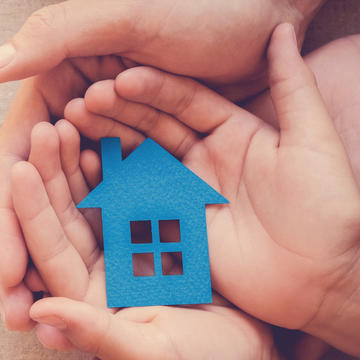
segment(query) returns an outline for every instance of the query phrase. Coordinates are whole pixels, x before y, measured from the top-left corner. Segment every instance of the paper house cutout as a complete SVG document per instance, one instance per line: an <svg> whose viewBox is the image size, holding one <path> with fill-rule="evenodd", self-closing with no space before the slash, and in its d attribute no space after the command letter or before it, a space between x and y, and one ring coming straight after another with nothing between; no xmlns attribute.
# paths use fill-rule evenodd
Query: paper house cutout
<svg viewBox="0 0 360 360"><path fill-rule="evenodd" d="M205 209L205 204L216 204L229 203L226 199L188 169L179 161L154 141L148 138L123 161L119 138L102 138L101 142L103 181L76 207L81 208L101 208L102 213L107 299L109 307L116 307L210 303L212 298ZM162 254L171 252L181 253L183 270L182 275L163 275L162 270ZM154 276L134 276L133 267L133 254L149 254L154 262ZM159 221L177 220L180 227L180 242L161 242L159 234ZM139 244L131 242L131 224L137 221L147 221L151 226L151 242Z"/></svg>

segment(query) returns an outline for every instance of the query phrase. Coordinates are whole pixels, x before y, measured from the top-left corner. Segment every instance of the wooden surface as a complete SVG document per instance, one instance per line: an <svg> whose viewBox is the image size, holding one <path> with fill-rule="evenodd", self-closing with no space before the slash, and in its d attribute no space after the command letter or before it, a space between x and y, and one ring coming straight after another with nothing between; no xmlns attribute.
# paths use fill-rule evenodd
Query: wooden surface
<svg viewBox="0 0 360 360"><path fill-rule="evenodd" d="M304 46L304 53L308 52L332 40L349 34L360 33L360 0L330 0L320 12L310 27ZM13 332L8 332L0 320L0 360L76 360L82 360L89 359L88 355L77 353L70 353L62 354L58 352L43 349L36 339L33 333L25 334ZM0 44L8 38L14 33L31 13L33 11L45 5L58 2L57 0L0 0ZM15 81L14 83L0 84L0 123L4 119L9 106L19 84ZM339 354L335 353L326 357L329 360L339 360L345 358Z"/></svg>

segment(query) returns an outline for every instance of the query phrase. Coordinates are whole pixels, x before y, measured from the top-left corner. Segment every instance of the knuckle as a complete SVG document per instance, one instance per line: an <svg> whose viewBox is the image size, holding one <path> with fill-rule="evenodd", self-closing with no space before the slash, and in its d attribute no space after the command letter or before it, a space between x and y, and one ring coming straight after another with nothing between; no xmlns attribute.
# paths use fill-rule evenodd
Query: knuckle
<svg viewBox="0 0 360 360"><path fill-rule="evenodd" d="M66 11L64 5L60 3L61 4L55 4L44 7L34 12L28 19L26 23L26 27L35 33L47 31L55 29L58 24L66 19Z"/></svg>
<svg viewBox="0 0 360 360"><path fill-rule="evenodd" d="M177 118L181 116L190 108L193 103L197 93L198 93L199 88L197 84L193 81L189 80L188 83L189 87L189 91L187 92L182 96L178 98L178 99L175 103L175 109L174 114Z"/></svg>

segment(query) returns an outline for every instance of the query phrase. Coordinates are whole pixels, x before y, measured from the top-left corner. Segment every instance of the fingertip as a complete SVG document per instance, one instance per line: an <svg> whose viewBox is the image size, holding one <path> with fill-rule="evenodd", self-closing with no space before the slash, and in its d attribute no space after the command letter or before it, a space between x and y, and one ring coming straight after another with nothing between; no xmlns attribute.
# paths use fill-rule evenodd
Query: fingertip
<svg viewBox="0 0 360 360"><path fill-rule="evenodd" d="M279 48L290 49L292 52L299 53L297 42L297 39L294 27L291 23L282 23L275 28L271 37L271 39L268 52L268 56L272 57L273 53L277 51Z"/></svg>
<svg viewBox="0 0 360 360"><path fill-rule="evenodd" d="M35 167L30 163L26 161L20 161L16 163L12 166L11 173L11 179L14 186L19 185L17 184L23 185L23 181L29 181L33 178L34 174L36 171Z"/></svg>
<svg viewBox="0 0 360 360"><path fill-rule="evenodd" d="M55 125L55 128L57 131L60 141L60 143L64 145L65 146L72 144L74 146L80 146L80 135L75 126L70 122L64 119L60 119Z"/></svg>
<svg viewBox="0 0 360 360"><path fill-rule="evenodd" d="M270 85L278 81L280 78L289 77L294 73L298 71L298 66L303 62L299 52L295 31L293 25L288 23L283 23L276 27L272 35L270 44L268 49L267 56L269 63L270 81Z"/></svg>
<svg viewBox="0 0 360 360"><path fill-rule="evenodd" d="M80 166L85 176L87 182L91 188L95 187L99 184L101 177L101 163L99 155L94 151L89 149L85 149L87 150L82 151L80 157Z"/></svg>
<svg viewBox="0 0 360 360"><path fill-rule="evenodd" d="M114 88L115 82L114 80L106 80L100 81L95 83L89 87L85 94L84 99L85 105L88 110L95 113L101 113L105 110L112 107L114 102L114 99L117 95Z"/></svg>
<svg viewBox="0 0 360 360"><path fill-rule="evenodd" d="M72 123L77 120L81 119L82 115L83 117L85 107L85 103L83 98L76 98L74 99L73 99L67 103L64 109L64 117Z"/></svg>
<svg viewBox="0 0 360 360"><path fill-rule="evenodd" d="M136 99L140 97L146 90L146 83L150 80L149 77L153 76L154 69L148 67L142 66L140 67L136 67L126 70L119 74L115 80L115 89L118 95L124 97L128 99Z"/></svg>
<svg viewBox="0 0 360 360"><path fill-rule="evenodd" d="M6 326L8 330L23 331L28 331L32 329L35 324L29 316L29 310L32 305L33 301L33 297L31 292L23 285L25 284L21 284L11 289L7 290L6 295L2 298L3 310L3 319Z"/></svg>
<svg viewBox="0 0 360 360"><path fill-rule="evenodd" d="M43 346L49 349L55 350L66 351L74 350L74 346L72 344L60 330L53 327L49 325L43 324L37 324L36 329L36 334L38 339Z"/></svg>
<svg viewBox="0 0 360 360"><path fill-rule="evenodd" d="M33 127L31 134L31 152L38 151L42 153L47 150L52 150L58 148L59 144L59 140L56 129L53 125L48 122L40 122Z"/></svg>

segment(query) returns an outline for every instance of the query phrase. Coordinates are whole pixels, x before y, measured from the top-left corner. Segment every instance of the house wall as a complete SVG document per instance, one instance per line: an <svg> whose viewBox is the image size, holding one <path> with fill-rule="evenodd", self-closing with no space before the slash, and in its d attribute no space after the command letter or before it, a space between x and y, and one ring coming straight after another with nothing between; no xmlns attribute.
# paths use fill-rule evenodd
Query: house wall
<svg viewBox="0 0 360 360"><path fill-rule="evenodd" d="M131 217L118 219L115 225L111 216L103 210L104 238L106 277L108 296L108 306L113 307L201 303L211 302L211 289L206 228L205 208L203 205L188 209L185 214L183 209L170 219L180 219L181 243L160 243L157 229L159 220L167 219L166 215L155 218L148 216L136 220L152 220L153 244L131 244L130 221L135 219ZM137 277L133 276L132 252L143 253L154 252L155 268L155 276ZM182 252L183 268L183 275L163 275L161 267L161 252ZM107 222L113 225L106 227Z"/></svg>

